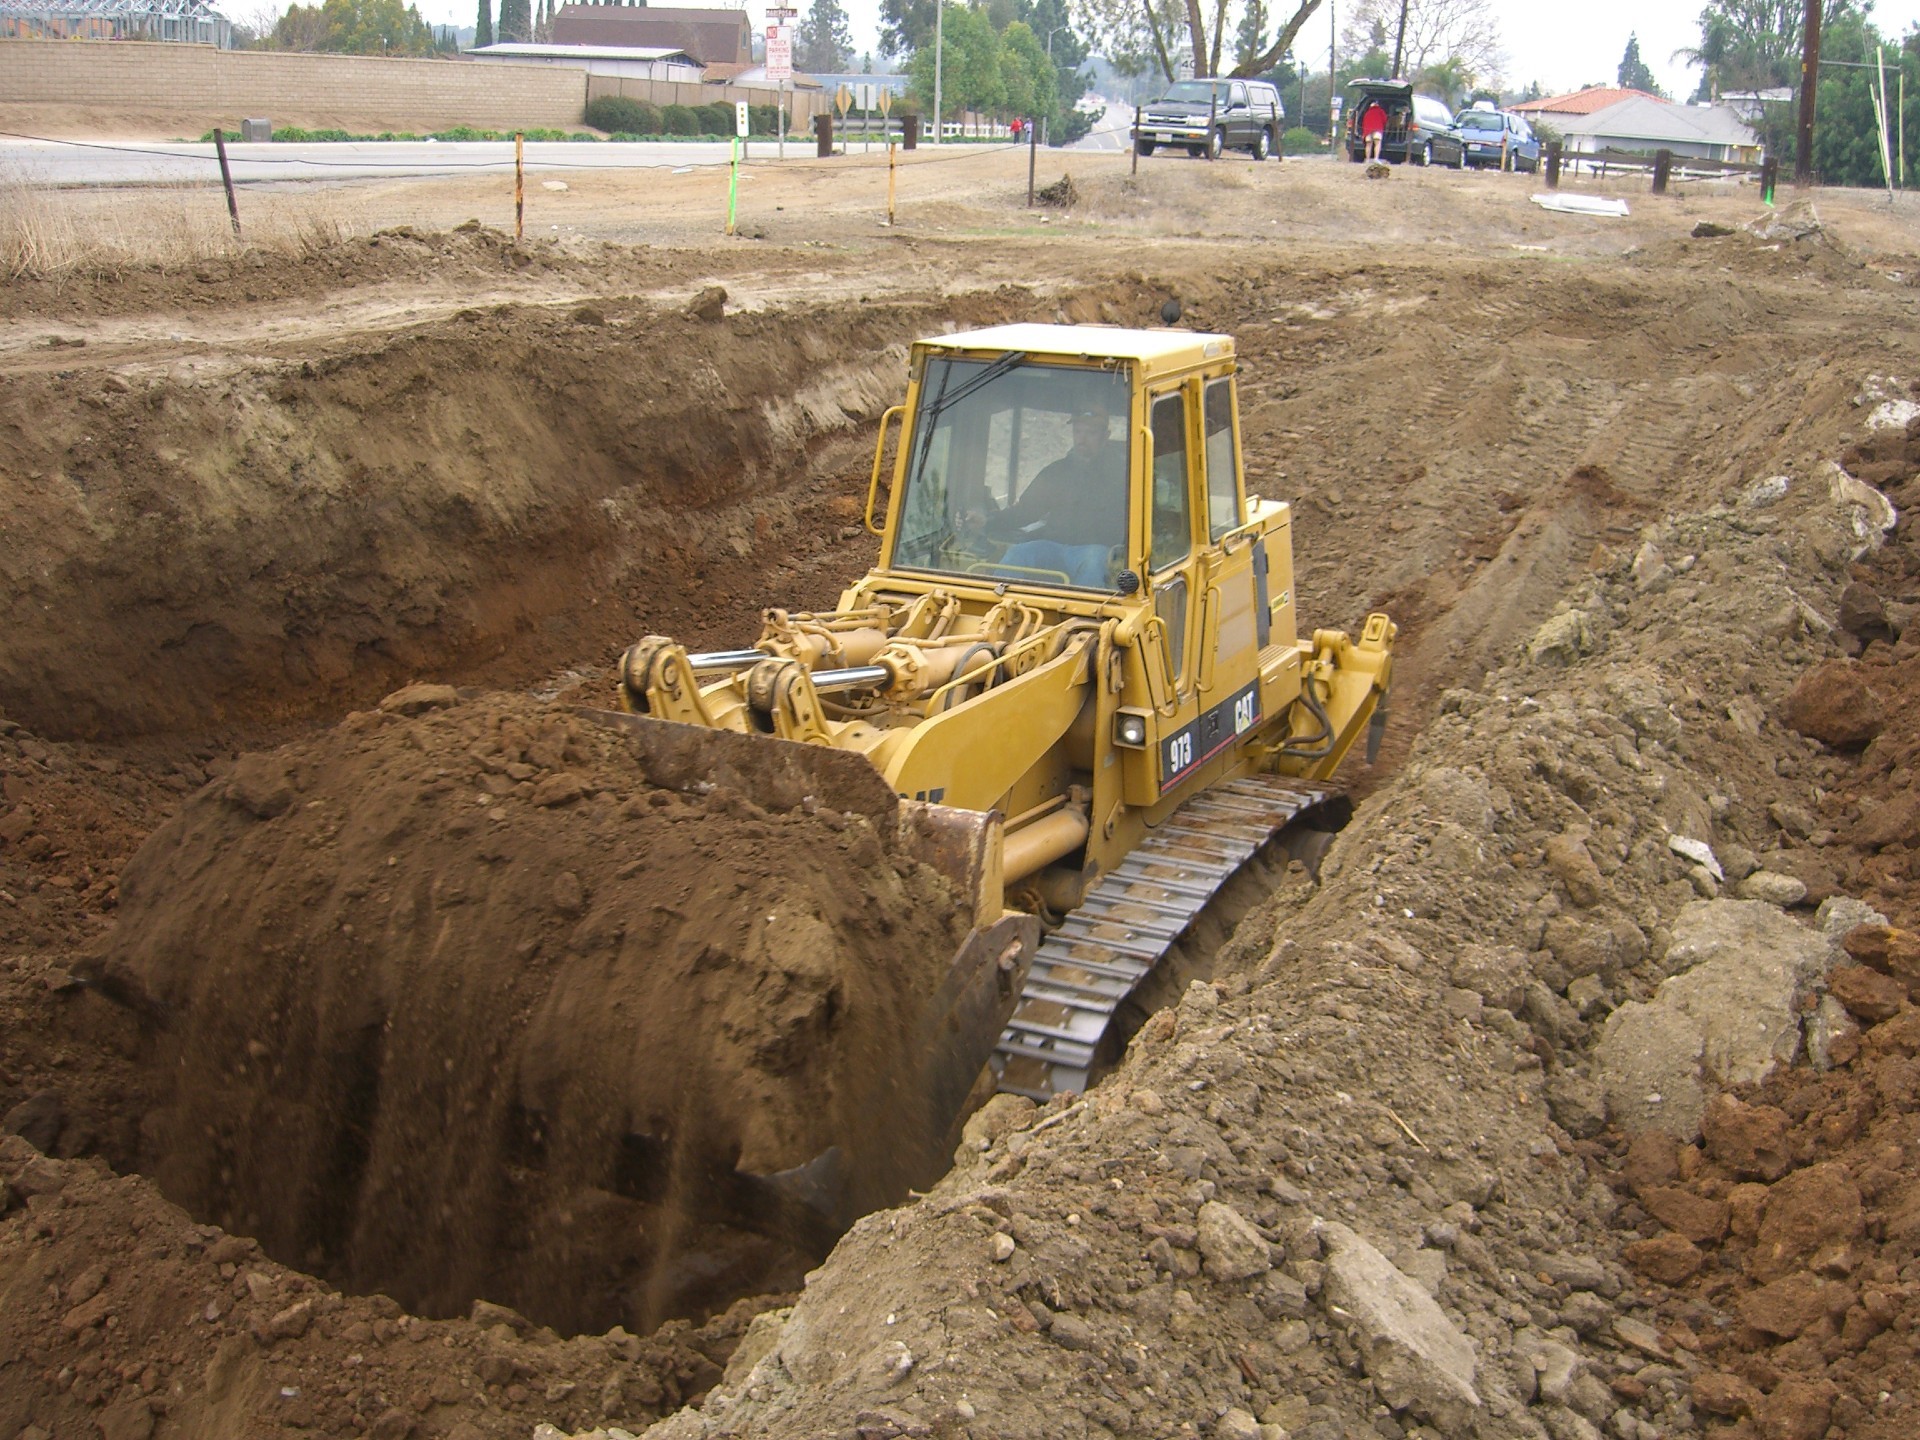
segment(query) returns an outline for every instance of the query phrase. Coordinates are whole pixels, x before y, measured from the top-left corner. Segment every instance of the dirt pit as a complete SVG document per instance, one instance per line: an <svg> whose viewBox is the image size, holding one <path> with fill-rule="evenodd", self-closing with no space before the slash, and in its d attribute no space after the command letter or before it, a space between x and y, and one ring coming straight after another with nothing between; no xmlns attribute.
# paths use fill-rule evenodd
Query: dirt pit
<svg viewBox="0 0 1920 1440"><path fill-rule="evenodd" d="M120 878L120 923L95 962L104 989L141 1015L156 1103L144 1125L142 1165L177 1203L349 1291L386 1293L422 1316L457 1316L485 1297L566 1334L705 1317L741 1296L794 1289L854 1216L936 1179L952 1144L926 1080L944 986L972 910L945 877L913 857L899 805L863 761L830 775L817 762L848 757L741 742L743 771L647 748L651 721L637 734L564 707L415 686L315 740L244 760L157 832Z"/></svg>
<svg viewBox="0 0 1920 1440"><path fill-rule="evenodd" d="M596 177L536 213L640 245L476 235L477 185L356 191L419 233L220 261L209 284L162 268L13 287L0 331L0 469L18 500L0 537L0 772L0 1292L0 1435L506 1437L664 1425L655 1438L1226 1435L1238 1440L1904 1439L1916 1432L1914 993L1855 972L1817 920L1824 901L1861 900L1913 927L1914 438L1879 418L1913 400L1915 220L1877 197L1818 196L1822 225L1758 235L1752 190L1628 193L1632 215L1607 225L1539 212L1521 178L1401 170L1384 186L1337 165L1071 159L1079 201L1035 225L1010 158L978 154L907 171L900 225L877 227L885 173L826 166L755 181L766 229L720 244L688 198L714 177ZM619 1168L667 1083L605 1041L600 1015L563 1025L553 995L641 997L615 967L667 918L630 914L617 942L584 923L611 899L628 837L677 838L678 781L587 749L521 779L476 760L469 722L575 725L571 711L488 697L328 727L410 680L590 694L623 644L653 630L712 648L745 642L761 604L821 608L872 556L859 524L875 427L912 334L1007 319L1149 321L1174 293L1192 325L1236 335L1250 487L1293 501L1301 615L1334 626L1384 606L1404 627L1382 763L1346 773L1365 800L1317 875L1286 872L1084 1103L983 1110L930 1193L860 1219L799 1289L759 1232L715 1226L771 1288L701 1321L643 1327L662 1212ZM1856 1034L1856 1053L1799 1046L1762 1081L1685 1078L1745 1106L1786 1148L1757 1175L1713 1133L1648 1143L1608 1087L1606 1029L1694 972L1676 935L1698 906L1770 922L1821 965L1778 1009L1799 1036ZM115 954L186 994L190 943L230 963L243 943L270 957L270 985L220 989L192 1048L72 972ZM595 1066L573 1152L527 1150L528 1089L575 1048ZM742 866L746 894L845 926L861 959L890 944L806 871ZM790 838L827 857L848 835L748 788L769 862ZM1852 1195L1841 1234L1754 1260L1814 1199ZM431 935L410 932L383 968L371 948L407 907L445 920L464 958L440 970ZM761 1146L749 1113L715 1163L731 1176L817 1158ZM555 807L487 788L587 773L591 790ZM1856 516L1835 462L1901 510L1891 532ZM223 853L301 880L260 895L218 877ZM289 805L271 819L278 783L245 755L293 739ZM285 1169L232 1167L220 1138L285 1147ZM460 922L476 915L541 948L521 963ZM462 1281L442 1286L400 1248L417 1233ZM398 1038L467 1045L441 1074ZM360 1234L396 1281L349 1274ZM530 837L508 860L477 855L498 827ZM191 1212L164 1198L142 1168L202 1194ZM542 1283L607 1242L559 1300ZM717 319L687 313L709 283L729 291ZM244 922L230 937L208 915L226 894ZM669 803L634 822L620 808L656 789ZM1673 838L1709 846L1721 874L1673 849ZM523 1220L540 1243L481 1244ZM301 1113L331 1084L335 1115Z"/></svg>

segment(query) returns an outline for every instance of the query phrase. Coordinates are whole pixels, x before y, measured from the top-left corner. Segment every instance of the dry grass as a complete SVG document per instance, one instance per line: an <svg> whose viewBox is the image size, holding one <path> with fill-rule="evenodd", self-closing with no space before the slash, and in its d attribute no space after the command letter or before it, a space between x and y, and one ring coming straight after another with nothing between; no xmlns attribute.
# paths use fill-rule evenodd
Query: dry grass
<svg viewBox="0 0 1920 1440"><path fill-rule="evenodd" d="M363 205L353 194L317 189L286 193L238 192L243 234L235 237L219 186L100 190L54 188L35 184L18 173L0 171L0 275L12 280L83 275L108 276L136 268L183 269L212 258L253 250L302 256L376 229Z"/></svg>

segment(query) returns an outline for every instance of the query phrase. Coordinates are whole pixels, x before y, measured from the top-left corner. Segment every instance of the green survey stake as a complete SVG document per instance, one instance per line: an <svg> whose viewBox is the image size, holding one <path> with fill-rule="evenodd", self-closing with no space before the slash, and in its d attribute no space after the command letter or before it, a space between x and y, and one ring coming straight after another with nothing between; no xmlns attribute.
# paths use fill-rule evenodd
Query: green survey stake
<svg viewBox="0 0 1920 1440"><path fill-rule="evenodd" d="M737 205L739 157L740 141L737 135L732 138L732 158L730 164L730 174L726 233L732 236L735 232Z"/></svg>

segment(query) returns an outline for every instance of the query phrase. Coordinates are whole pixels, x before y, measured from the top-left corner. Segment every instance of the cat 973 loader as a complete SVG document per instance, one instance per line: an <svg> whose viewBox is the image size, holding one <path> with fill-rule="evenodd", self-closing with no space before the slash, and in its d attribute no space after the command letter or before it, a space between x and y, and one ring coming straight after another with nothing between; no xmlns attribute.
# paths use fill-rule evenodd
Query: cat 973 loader
<svg viewBox="0 0 1920 1440"><path fill-rule="evenodd" d="M825 614L768 610L752 647L701 654L652 636L623 655L619 680L624 710L662 723L697 757L701 728L831 749L878 772L904 803L933 808L983 923L1010 909L1041 918L999 963L1022 977L989 1019L994 1033L956 1037L961 1064L990 1065L999 1086L1040 1099L1088 1087L1119 1008L1232 874L1284 830L1338 800L1324 783L1363 732L1383 722L1395 628L1384 613L1369 615L1357 640L1337 629L1300 633L1295 614L1289 504L1245 493L1232 338L1177 330L1016 324L923 340L912 348L906 401L882 416L865 524L881 539L877 566Z"/></svg>

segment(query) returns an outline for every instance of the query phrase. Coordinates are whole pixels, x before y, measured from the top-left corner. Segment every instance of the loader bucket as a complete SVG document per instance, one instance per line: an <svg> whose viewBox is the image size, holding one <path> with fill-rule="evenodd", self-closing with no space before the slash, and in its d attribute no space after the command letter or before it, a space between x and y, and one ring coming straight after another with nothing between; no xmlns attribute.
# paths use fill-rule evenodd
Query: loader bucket
<svg viewBox="0 0 1920 1440"><path fill-rule="evenodd" d="M1005 909L1001 873L1001 816L898 797L866 758L853 752L585 707L579 712L592 722L620 730L645 755L647 772L658 782L679 786L719 784L753 797L769 809L813 808L860 814L897 835L905 852L946 879L962 905L968 928L936 988L925 995L913 1030L870 1072L864 1099L849 1108L855 1113L896 1117L857 1147L842 1145L836 1164L808 1166L805 1186L784 1185L841 1229L861 1214L897 1200L909 1188L924 1188L947 1169L969 1102L1024 984L1042 928L1037 917ZM897 1117L918 1111L922 1123L900 1128ZM832 1171L832 1183L822 1183L820 1171Z"/></svg>

